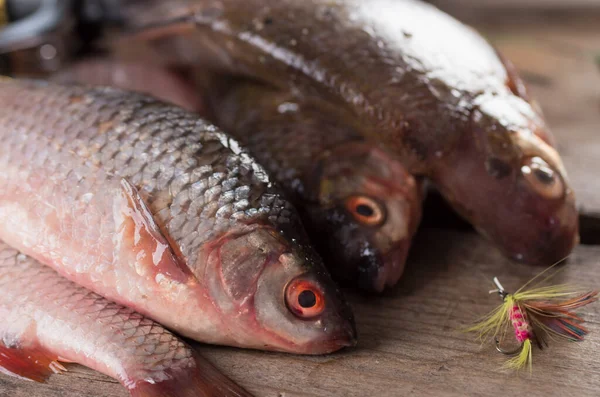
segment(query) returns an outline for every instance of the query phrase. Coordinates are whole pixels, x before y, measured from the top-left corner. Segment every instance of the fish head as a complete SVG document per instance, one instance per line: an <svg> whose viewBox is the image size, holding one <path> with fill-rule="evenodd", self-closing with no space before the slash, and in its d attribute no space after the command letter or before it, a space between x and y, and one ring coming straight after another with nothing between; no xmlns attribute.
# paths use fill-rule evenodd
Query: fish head
<svg viewBox="0 0 600 397"><path fill-rule="evenodd" d="M393 286L402 275L410 244L421 217L421 185L406 170L403 165L377 146L357 142L339 146L320 161L311 175L314 180L309 187L312 204L306 206L308 226L314 241L325 257L329 269L336 280L355 285L369 291L381 292L385 287Z"/></svg>
<svg viewBox="0 0 600 397"><path fill-rule="evenodd" d="M574 193L570 186L566 171L558 152L554 149L552 135L539 114L529 102L515 95L482 95L472 113L470 134L465 134L453 152L435 172L435 178L445 195L457 210L470 221L483 234L497 244L509 257L522 262L543 265L549 265L566 258L578 241L578 216Z"/></svg>
<svg viewBox="0 0 600 397"><path fill-rule="evenodd" d="M208 265L215 268L207 273L211 298L222 314L237 319L236 329L229 329L240 346L271 350L305 354L326 354L356 344L356 331L352 312L338 288L327 273L319 256L305 243L306 237L290 226L288 231L267 223L248 225L241 230L225 235L208 252Z"/></svg>

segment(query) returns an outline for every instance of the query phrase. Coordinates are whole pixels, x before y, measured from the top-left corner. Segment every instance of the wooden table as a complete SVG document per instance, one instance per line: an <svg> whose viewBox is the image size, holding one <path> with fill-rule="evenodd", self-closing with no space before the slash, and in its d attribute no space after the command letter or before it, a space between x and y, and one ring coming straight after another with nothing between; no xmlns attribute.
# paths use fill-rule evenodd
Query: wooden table
<svg viewBox="0 0 600 397"><path fill-rule="evenodd" d="M484 239L470 231L428 228L420 231L404 277L397 289L381 297L349 295L356 313L360 341L358 347L325 357L309 357L239 350L230 348L198 346L199 350L227 374L258 396L288 397L297 396L387 396L452 395L536 396L557 395L600 396L600 303L587 307L582 311L592 332L584 343L552 343L548 350L535 350L533 376L512 374L501 369L505 357L497 353L491 344L481 345L459 330L500 303L498 296L489 294L492 276L499 276L506 289L515 289L542 269L512 263L504 258ZM479 28L518 66L541 103L560 143L560 147L583 210L587 214L584 241L600 243L599 223L595 214L600 214L600 184L597 175L600 169L600 67L594 64L594 58L600 55L600 24L582 21L599 21L586 15L583 19L562 17L523 23L510 18L502 21L492 20ZM0 396L5 397L114 397L127 395L123 388L112 379L77 365L70 365L68 374L53 376L47 384L40 385L0 375ZM600 287L600 246L582 245L576 249L557 281L575 282L590 288Z"/></svg>

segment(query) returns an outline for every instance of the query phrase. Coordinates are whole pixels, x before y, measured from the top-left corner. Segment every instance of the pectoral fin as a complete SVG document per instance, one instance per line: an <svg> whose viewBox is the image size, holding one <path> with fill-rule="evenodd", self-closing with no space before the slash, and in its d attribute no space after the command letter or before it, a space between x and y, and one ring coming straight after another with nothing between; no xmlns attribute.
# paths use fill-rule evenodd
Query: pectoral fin
<svg viewBox="0 0 600 397"><path fill-rule="evenodd" d="M188 267L178 258L170 244L155 221L151 212L135 187L124 178L121 182L121 194L115 203L114 215L117 232L115 236L116 255L119 260L124 260L134 265L138 274L155 278L160 274L159 279L165 279L183 283L188 281L192 275Z"/></svg>

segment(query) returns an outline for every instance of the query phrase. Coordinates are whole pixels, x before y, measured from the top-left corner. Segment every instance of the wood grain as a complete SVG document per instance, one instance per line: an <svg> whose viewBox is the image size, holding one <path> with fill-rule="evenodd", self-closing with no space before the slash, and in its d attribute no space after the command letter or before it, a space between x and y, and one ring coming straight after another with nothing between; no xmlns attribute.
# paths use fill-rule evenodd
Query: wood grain
<svg viewBox="0 0 600 397"><path fill-rule="evenodd" d="M488 294L493 276L499 276L506 289L515 289L542 269L512 263L504 258L487 242L475 234L463 231L424 229L418 237L405 276L399 286L383 297L349 295L356 312L360 341L358 347L325 357L304 357L198 345L200 351L226 373L258 396L286 397L305 396L408 396L523 395L536 396L559 395L597 396L600 386L600 304L591 305L583 310L591 331L587 341L577 344L553 343L548 350L534 352L534 371L532 377L506 372L501 369L504 357L496 353L491 344L479 345L472 336L456 331L499 304L499 297ZM594 57L600 54L600 27L566 21L550 25L542 21L537 24L520 25L496 23L492 26L478 26L521 70L530 84L533 93L540 101L553 128L582 207L588 213L600 213L600 102L600 70L594 63ZM67 374L53 376L47 384L36 384L0 375L0 397L126 397L126 391L115 381L81 366L71 365ZM573 282L592 288L600 287L600 246L579 246L557 281Z"/></svg>
<svg viewBox="0 0 600 397"><path fill-rule="evenodd" d="M489 294L492 276L498 276L507 289L516 289L542 269L512 263L505 259L487 242L475 234L428 229L419 234L404 280L394 291L383 297L349 296L356 312L360 341L358 346L330 356L312 357L260 352L218 347L198 346L198 350L225 372L258 396L285 397L367 396L486 395L558 395L568 392L580 396L597 396L600 384L600 304L589 305L582 312L592 333L583 343L552 343L548 350L534 352L534 371L531 377L501 370L505 357L497 353L491 344L481 345L459 330L500 303L499 297ZM79 366L70 366L68 375L54 375L47 384L34 384L4 376L0 376L0 395L8 397L43 397L51 396L74 397L124 397L128 394L111 379ZM590 288L600 286L600 247L580 246L556 281L573 282Z"/></svg>
<svg viewBox="0 0 600 397"><path fill-rule="evenodd" d="M571 10L574 8L600 8L600 0L430 0L430 2L443 7L453 9L461 8L489 9L510 9L533 10L539 10L558 9L563 10L567 9Z"/></svg>

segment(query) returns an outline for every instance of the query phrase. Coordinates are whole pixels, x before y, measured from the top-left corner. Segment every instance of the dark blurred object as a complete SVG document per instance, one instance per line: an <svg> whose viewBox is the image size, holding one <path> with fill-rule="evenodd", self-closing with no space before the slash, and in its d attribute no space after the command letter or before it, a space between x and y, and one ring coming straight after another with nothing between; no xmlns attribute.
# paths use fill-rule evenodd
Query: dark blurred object
<svg viewBox="0 0 600 397"><path fill-rule="evenodd" d="M2 72L9 74L16 64L25 69L41 69L50 71L58 69L61 64L61 55L68 50L65 47L65 36L69 36L73 25L73 20L70 16L71 2L58 0L7 0L3 11L5 27L0 31L0 51L3 55Z"/></svg>
<svg viewBox="0 0 600 397"><path fill-rule="evenodd" d="M0 73L37 76L56 71L66 62L85 51L87 45L99 36L104 26L118 20L118 15L113 11L117 10L118 0L6 0L0 7Z"/></svg>
<svg viewBox="0 0 600 397"><path fill-rule="evenodd" d="M464 232L475 232L474 227L456 213L437 191L431 190L427 195L423 205L423 217L420 227L423 228L446 229Z"/></svg>
<svg viewBox="0 0 600 397"><path fill-rule="evenodd" d="M584 214L580 216L580 227L581 243L587 245L600 245L600 213L592 213L588 214Z"/></svg>

